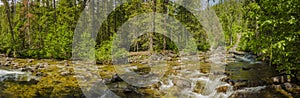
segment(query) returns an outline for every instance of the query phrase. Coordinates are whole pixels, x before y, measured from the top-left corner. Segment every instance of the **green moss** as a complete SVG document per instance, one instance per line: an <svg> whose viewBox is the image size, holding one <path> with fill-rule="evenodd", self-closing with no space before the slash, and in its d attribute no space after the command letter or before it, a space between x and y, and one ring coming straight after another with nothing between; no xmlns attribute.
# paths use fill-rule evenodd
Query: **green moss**
<svg viewBox="0 0 300 98"><path fill-rule="evenodd" d="M73 69L69 68L60 68L54 65L50 65L50 66L44 69L40 70L38 70L32 74L41 73L47 74L41 77L40 77L37 83L29 83L35 81L31 81L25 82L27 81L19 82L12 82L6 81L8 82L3 82L3 92L4 94L13 95L13 97L62 97L68 97L73 96L71 97L77 96L78 97L83 95L75 77L71 75L67 76L62 76L60 72L62 71L60 70L66 70L72 73L74 73Z"/></svg>

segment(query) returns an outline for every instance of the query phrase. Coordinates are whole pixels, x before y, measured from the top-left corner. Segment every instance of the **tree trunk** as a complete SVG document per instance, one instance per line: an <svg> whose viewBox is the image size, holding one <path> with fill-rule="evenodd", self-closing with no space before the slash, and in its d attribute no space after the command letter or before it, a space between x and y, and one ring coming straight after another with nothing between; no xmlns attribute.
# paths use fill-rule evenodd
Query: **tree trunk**
<svg viewBox="0 0 300 98"><path fill-rule="evenodd" d="M57 1L53 0L54 13L54 20L56 23L56 2Z"/></svg>
<svg viewBox="0 0 300 98"><path fill-rule="evenodd" d="M151 1L153 2L153 4L152 9L154 14L153 17L153 23L152 21L153 30L154 32L150 32L149 35L149 41L150 39L149 47L149 51L152 52L153 52L153 33L155 33L155 18L156 6L156 0Z"/></svg>
<svg viewBox="0 0 300 98"><path fill-rule="evenodd" d="M13 50L13 56L16 57L15 42L14 33L13 28L13 24L11 18L12 17L10 11L11 13L9 6L9 4L7 0L0 0L4 3L6 14L6 15L9 27L12 38L11 42L12 41L11 47Z"/></svg>
<svg viewBox="0 0 300 98"><path fill-rule="evenodd" d="M164 6L163 4L165 14L164 12L165 16L166 15L164 23L164 29L167 30L167 18L168 10L167 6L169 1L168 0L164 0ZM169 32L167 31L164 32L163 41L163 51L167 50L166 49L166 33L165 32Z"/></svg>

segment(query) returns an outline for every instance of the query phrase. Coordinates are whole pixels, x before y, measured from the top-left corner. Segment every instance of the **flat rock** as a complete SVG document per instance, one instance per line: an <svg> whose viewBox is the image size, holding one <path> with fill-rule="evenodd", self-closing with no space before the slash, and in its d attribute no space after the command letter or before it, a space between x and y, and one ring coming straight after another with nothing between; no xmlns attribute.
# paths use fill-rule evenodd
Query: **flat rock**
<svg viewBox="0 0 300 98"><path fill-rule="evenodd" d="M187 80L181 79L177 79L179 78L175 79L174 78L173 83L180 88L191 88L191 82Z"/></svg>

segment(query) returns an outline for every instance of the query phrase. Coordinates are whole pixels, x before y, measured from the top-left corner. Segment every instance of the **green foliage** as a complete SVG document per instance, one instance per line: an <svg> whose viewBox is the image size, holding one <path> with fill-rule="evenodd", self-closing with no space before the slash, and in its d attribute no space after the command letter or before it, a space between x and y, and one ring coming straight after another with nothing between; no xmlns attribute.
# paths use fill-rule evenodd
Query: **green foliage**
<svg viewBox="0 0 300 98"><path fill-rule="evenodd" d="M299 66L300 62L299 55L299 50L300 46L299 37L300 27L299 29L300 20L295 17L300 17L299 11L300 7L299 4L300 4L299 0L235 0L221 0L221 2L213 7L220 19L224 32L226 38L226 42L229 46L233 45L231 41L235 42L237 39L236 35L241 33L241 40L239 44L239 48L240 50L252 52L260 56L258 59L263 60L273 66L277 67L278 71L283 72L289 75L293 76L300 71Z"/></svg>
<svg viewBox="0 0 300 98"><path fill-rule="evenodd" d="M243 15L245 11L244 7L243 9L244 0L221 0L220 3L213 6L214 9L219 18L222 25L222 28L224 32L226 43L226 44L228 47L232 47L237 41L238 40L237 35L242 33L243 32L247 29L247 20L243 18Z"/></svg>
<svg viewBox="0 0 300 98"><path fill-rule="evenodd" d="M83 6L87 6L83 2L83 0L80 0L76 3L75 1L61 0L58 2L48 2L45 0L40 0L31 2L21 1L13 5L8 3L8 7L0 6L1 11L0 16L5 18L0 20L1 24L0 27L0 52L12 56L34 58L44 58L67 59L71 58L72 50L73 34L79 18L83 9ZM186 27L189 32L193 34L198 48L200 50L208 50L209 46L206 40L207 36L202 28L201 24L197 20L195 16L187 10L171 2L166 3L161 1L155 3L148 1L147 2L133 1L134 2L126 3L116 8L113 12L108 15L107 19L101 25L101 31L99 31L96 41L96 59L101 62L109 62L112 57L109 57L111 46L111 38L117 31L119 27L129 19L143 13L154 12L153 7L155 7L155 11L159 13L165 13L181 22ZM155 31L151 38L149 34L143 35L133 41L130 51L146 51L150 48L150 44L152 44L155 51L160 51L164 49L169 50L175 50L182 46L176 46L172 40L156 33ZM91 41L88 35L83 34L80 38L87 39L77 43L83 46L92 47ZM97 7L104 8L114 8L113 4L117 2L110 1L106 1L105 4L101 4L103 2L95 1L95 4L99 4ZM75 51L84 51L80 54L89 58L94 56L87 55L89 51L83 49L89 49L91 48L76 47ZM84 13L87 15L96 17L105 18L104 15L99 16L93 13L92 8L89 9L92 10ZM172 23L168 23L172 25L159 24L155 24L163 26L167 29L183 29L181 28L175 28ZM172 32L171 37L178 36L178 41L182 43L184 41L179 38L180 32ZM81 24L86 25L87 29L93 29L93 24ZM149 42L149 37L153 40L153 44ZM10 26L6 24L12 24L12 31L10 30ZM10 15L9 19L13 21L8 21L7 15ZM94 20L84 20L83 22L88 22ZM6 12L7 8L10 12ZM14 36L14 40L12 40Z"/></svg>
<svg viewBox="0 0 300 98"><path fill-rule="evenodd" d="M299 69L299 50L300 44L299 39L299 35L300 27L299 29L300 20L295 17L300 17L299 10L300 9L299 4L299 0L289 0L285 1L279 0L261 0L256 2L250 1L245 2L244 9L248 12L244 14L247 19L248 23L248 31L243 33L243 39L241 45L241 49L245 50L252 51L257 54L262 54L264 60L269 61L271 64L277 66L278 71L284 72L289 75L294 76Z"/></svg>
<svg viewBox="0 0 300 98"><path fill-rule="evenodd" d="M97 46L96 49L96 58L98 62L105 63L111 63L112 59L111 58L112 44L112 42L110 41L105 41L107 42L102 42L104 43L100 45L102 46Z"/></svg>

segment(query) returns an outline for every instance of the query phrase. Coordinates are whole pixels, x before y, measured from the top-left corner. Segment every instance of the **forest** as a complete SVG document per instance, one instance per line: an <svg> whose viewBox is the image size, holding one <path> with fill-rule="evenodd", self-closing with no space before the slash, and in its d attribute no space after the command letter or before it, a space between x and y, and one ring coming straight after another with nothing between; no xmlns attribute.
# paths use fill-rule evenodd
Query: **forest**
<svg viewBox="0 0 300 98"><path fill-rule="evenodd" d="M140 14L154 12L166 14L181 22L187 29L183 32L174 32L169 36L184 35L188 31L191 33L197 47L197 51L202 52L209 52L211 46L209 42L208 35L201 24L193 14L182 6L176 4L176 2L186 2L179 0L128 0L131 2L123 4L124 0L31 0L1 0L0 7L0 53L6 57L17 58L47 59L64 60L71 60L72 56L72 45L74 38L74 33L77 26L80 25L79 19L87 13L92 17L101 18L106 18L98 15L96 10L103 9L100 11L105 11L109 9L116 9L109 13L105 13L109 16L101 23L96 23L100 21L86 20L94 24L80 24L92 29L95 24L101 24L100 30L96 32L98 35L95 41L95 57L98 64L112 64L112 59L111 55L112 49L112 41L118 30L125 22ZM276 69L276 73L284 74L292 79L296 79L300 78L300 8L300 0L208 0L204 0L212 10L216 13L222 28L225 39L225 43L227 52L234 51L241 51L256 55L256 60L265 62L269 66ZM180 46L176 46L172 40L162 34L151 32L140 36L131 42L129 52L135 53L139 53L147 51L151 52L160 53L171 51L178 52ZM172 25L166 25L162 22L161 26L165 28L170 28L175 30L179 30L182 28L177 28ZM84 33L79 37L89 37L93 35L92 33ZM90 4L96 6L87 10L89 11L84 11ZM80 44L88 44L93 42L88 41ZM178 37L178 42L185 41ZM115 3L122 3L117 7ZM188 44L186 41L182 43ZM167 19L170 17L163 17Z"/></svg>
<svg viewBox="0 0 300 98"><path fill-rule="evenodd" d="M278 70L292 75L300 69L300 56L299 52L300 44L299 37L300 33L299 22L299 0L278 1L270 0L241 0L237 1L227 0L221 0L219 3L213 6L221 22L223 28L228 49L234 45L239 35L241 36L241 40L238 46L238 50L250 51L260 56L262 60L269 62L272 65L278 67ZM72 50L72 43L73 33L77 23L77 21L81 14L87 3L87 0L75 0L71 1L67 0L59 0L59 2L52 0L21 0L23 1L10 0L12 1L2 0L1 11L1 35L0 52L12 57L31 58L42 58L65 59L70 59ZM131 9L139 9L133 4L125 4L113 14L122 14L115 17L111 17L112 19L104 23L105 25L103 30L99 32L101 36L97 39L97 44L96 48L97 52L97 59L104 62L110 59L105 56L109 56L110 52L108 52L104 49L109 49L110 45L107 45L112 35L117 32L114 28L118 27L126 20L136 14L142 13L149 9L145 7L145 9L133 10ZM201 30L201 26L189 23L191 19L182 18L186 26L191 26L198 29L192 30L197 40L198 51L207 51L209 46L205 39L205 32ZM151 48L157 48L154 50L174 50L176 46L161 35L154 35ZM136 42L131 51L147 51L150 45L145 38L146 36L141 36ZM163 4L169 0L156 4L156 11L164 13L167 9L170 14L174 14L174 10L166 8L167 4ZM188 11L180 10L176 16L179 20L182 17L189 17ZM97 4L101 5L101 2L96 1ZM113 6L113 2L106 2L111 4ZM133 15L126 13L134 13ZM117 21L116 24L112 21Z"/></svg>

